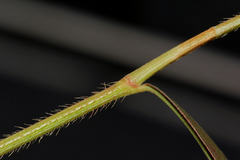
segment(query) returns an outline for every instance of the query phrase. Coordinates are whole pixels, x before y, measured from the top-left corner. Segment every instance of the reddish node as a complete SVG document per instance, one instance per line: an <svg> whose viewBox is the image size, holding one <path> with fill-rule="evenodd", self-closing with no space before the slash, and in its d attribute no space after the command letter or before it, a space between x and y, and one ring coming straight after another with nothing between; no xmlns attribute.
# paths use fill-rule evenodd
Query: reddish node
<svg viewBox="0 0 240 160"><path fill-rule="evenodd" d="M134 88L137 88L138 86L135 81L133 81L127 76L126 75L123 79L125 80L128 85Z"/></svg>

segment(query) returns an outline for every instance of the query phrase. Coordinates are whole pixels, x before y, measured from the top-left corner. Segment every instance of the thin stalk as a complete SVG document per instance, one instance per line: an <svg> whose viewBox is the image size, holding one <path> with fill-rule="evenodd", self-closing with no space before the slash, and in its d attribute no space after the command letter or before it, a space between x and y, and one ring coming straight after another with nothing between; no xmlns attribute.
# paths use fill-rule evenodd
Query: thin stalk
<svg viewBox="0 0 240 160"><path fill-rule="evenodd" d="M175 61L197 49L208 42L218 38L221 37L225 36L229 32L237 30L240 26L240 15L238 15L216 26L212 27L205 31L186 41L168 51L137 69L128 75L131 80L136 82L137 84L141 84L144 82L156 73L161 70Z"/></svg>
<svg viewBox="0 0 240 160"><path fill-rule="evenodd" d="M107 105L112 101L116 100L127 95L142 92L141 88L137 88L135 85L129 84L129 80L127 78L123 78L123 79L106 89L98 93L67 108L45 119L38 119L39 122L35 123L35 124L28 127L0 141L0 156L5 154L11 151L17 150L25 144L29 143L34 140L38 138L41 140L44 135L48 134L52 134L56 129L60 129L71 122L79 118L83 118L88 112L93 113L95 109L97 109L102 106L103 107Z"/></svg>
<svg viewBox="0 0 240 160"><path fill-rule="evenodd" d="M0 157L9 152L11 152L28 143L38 138L42 138L46 134L52 133L56 129L58 129L65 125L68 125L70 122L82 117L88 113L92 112L100 107L105 105L110 102L126 96L145 91L141 88L141 84L156 73L161 70L168 65L191 52L206 43L212 40L220 37L231 31L237 29L240 25L240 16L237 16L223 23L209 29L202 33L179 45L158 57L129 74L115 84L108 88L92 96L69 107L45 119L40 119L37 123L26 128L0 141Z"/></svg>

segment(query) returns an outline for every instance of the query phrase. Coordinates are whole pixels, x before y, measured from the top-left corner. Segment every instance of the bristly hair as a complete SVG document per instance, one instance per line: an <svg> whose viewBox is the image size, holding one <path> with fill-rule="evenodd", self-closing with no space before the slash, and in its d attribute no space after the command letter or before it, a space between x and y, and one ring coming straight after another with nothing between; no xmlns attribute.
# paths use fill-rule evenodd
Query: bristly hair
<svg viewBox="0 0 240 160"><path fill-rule="evenodd" d="M55 131L55 135L59 135L58 134L61 129L62 128L66 128L72 124L77 121L81 122L86 116L88 114L90 114L89 119L94 116L95 116L100 109L101 112L104 108L106 110L111 104L113 102L109 102L98 108L88 112L87 114L83 115L81 117L74 119L71 121L41 136L27 143L20 146L13 150L8 153L8 156L11 156L15 151L18 152L22 149L24 148L28 149L27 148L36 141L40 142L44 136L50 136L54 134ZM75 97L75 99L78 101L71 104L58 105L59 108L45 113L48 116L45 116L33 119L32 120L36 121L36 123L53 115L54 114L59 112L83 100L88 98L88 96L83 96L79 97ZM32 124L28 124L24 123L24 125L27 127L15 126L15 127L21 130L16 130L16 131L10 134L5 134L2 136L6 138L8 137L20 131L21 131L30 126L32 126ZM100 84L104 86L103 87L99 87L99 89L103 89L104 90L112 85L116 83L117 82L113 82L106 84L105 82ZM112 108L116 103L118 99L115 99L111 107ZM100 91L94 91L96 92L91 92L94 94L98 93ZM0 155L0 159L4 156L2 155L1 157ZM126 97L123 97L122 101ZM58 109L61 108L63 109Z"/></svg>

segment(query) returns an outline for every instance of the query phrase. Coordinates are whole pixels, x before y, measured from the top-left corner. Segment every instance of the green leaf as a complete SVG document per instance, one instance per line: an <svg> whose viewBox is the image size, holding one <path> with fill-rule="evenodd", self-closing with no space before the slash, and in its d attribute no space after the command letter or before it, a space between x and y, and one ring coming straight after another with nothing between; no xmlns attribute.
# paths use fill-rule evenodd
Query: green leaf
<svg viewBox="0 0 240 160"><path fill-rule="evenodd" d="M145 90L150 92L154 94L164 101L174 112L182 121L191 133L198 143L209 160L225 160L227 159L223 153L218 147L215 143L211 138L197 122L181 107L175 102L171 99L162 91L156 87L150 84L145 84L141 87L144 87Z"/></svg>

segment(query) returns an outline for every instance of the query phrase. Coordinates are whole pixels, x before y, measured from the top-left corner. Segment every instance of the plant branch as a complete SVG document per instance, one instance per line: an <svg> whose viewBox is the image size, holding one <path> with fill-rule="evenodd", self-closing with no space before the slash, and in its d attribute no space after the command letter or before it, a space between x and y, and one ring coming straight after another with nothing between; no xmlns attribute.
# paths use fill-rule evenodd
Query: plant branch
<svg viewBox="0 0 240 160"><path fill-rule="evenodd" d="M108 103L131 94L136 94L134 93L142 92L141 88L136 88L138 87L133 85L135 84L131 84L127 78L123 78L123 79L106 89L69 107L55 114L44 119L37 119L38 122L14 134L10 135L6 138L0 141L0 156L5 154L11 151L13 151L34 140L38 138L41 140L44 135L49 134L51 135L56 129L60 129L66 125L68 126L69 122L75 121L80 118L84 118L87 113L93 113L96 108L108 106Z"/></svg>
<svg viewBox="0 0 240 160"><path fill-rule="evenodd" d="M205 31L186 41L166 52L149 62L139 68L128 75L130 79L131 79L137 83L137 84L141 84L156 73L161 70L175 61L197 49L208 42L223 36L232 31L233 31L237 30L240 26L240 15L238 15L216 26L212 27Z"/></svg>
<svg viewBox="0 0 240 160"><path fill-rule="evenodd" d="M50 116L45 119L39 119L39 122L26 128L24 128L20 131L11 135L8 137L0 141L0 157L7 153L15 150L38 138L42 138L45 134L52 134L54 130L59 129L64 126L75 120L84 116L88 113L93 111L119 98L127 96L133 94L145 91L141 84L156 73L175 61L184 56L208 42L212 40L220 37L226 34L231 31L236 30L240 25L240 15L233 18L216 26L211 28L183 43L177 46L134 71L126 76L115 84L108 88L100 92L65 109Z"/></svg>

